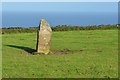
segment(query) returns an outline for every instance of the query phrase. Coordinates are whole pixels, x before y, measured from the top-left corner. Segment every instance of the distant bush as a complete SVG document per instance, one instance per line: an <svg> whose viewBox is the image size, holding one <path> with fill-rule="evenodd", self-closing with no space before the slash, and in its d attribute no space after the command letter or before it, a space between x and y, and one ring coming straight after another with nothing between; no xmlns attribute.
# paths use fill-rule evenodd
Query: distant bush
<svg viewBox="0 0 120 80"><path fill-rule="evenodd" d="M60 26L52 27L52 30L55 31L66 31L79 30L103 30L114 29L118 29L118 26L116 25L106 25L92 26L65 26L64 25Z"/></svg>
<svg viewBox="0 0 120 80"><path fill-rule="evenodd" d="M120 27L117 25L105 25L91 26L73 26L61 25L57 25L59 26L51 27L53 31L67 31L80 30L108 30L113 29L117 29ZM2 31L0 28L0 33L4 34L17 33L28 33L37 32L38 28L38 27L27 28L17 27L11 27L9 28L2 28Z"/></svg>
<svg viewBox="0 0 120 80"><path fill-rule="evenodd" d="M38 31L37 30L37 28L2 28L2 34L6 34L7 32L7 34L14 33L30 33Z"/></svg>

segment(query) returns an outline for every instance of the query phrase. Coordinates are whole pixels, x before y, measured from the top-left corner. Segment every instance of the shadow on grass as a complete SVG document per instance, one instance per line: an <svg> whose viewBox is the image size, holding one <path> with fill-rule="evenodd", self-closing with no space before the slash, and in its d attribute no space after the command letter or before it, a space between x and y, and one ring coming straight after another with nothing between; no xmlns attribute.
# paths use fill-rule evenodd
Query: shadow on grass
<svg viewBox="0 0 120 80"><path fill-rule="evenodd" d="M36 50L31 48L22 46L10 45L5 45L7 46L15 48L21 49L31 54L34 52L36 52Z"/></svg>

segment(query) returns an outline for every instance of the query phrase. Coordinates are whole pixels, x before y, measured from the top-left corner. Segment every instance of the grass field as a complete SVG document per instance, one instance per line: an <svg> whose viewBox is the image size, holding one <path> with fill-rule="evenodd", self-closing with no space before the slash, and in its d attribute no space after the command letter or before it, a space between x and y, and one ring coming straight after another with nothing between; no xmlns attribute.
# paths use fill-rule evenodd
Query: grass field
<svg viewBox="0 0 120 80"><path fill-rule="evenodd" d="M8 34L2 35L2 41L3 39L2 45L3 67L2 65L3 74L2 72L3 78L109 78L117 78L118 76L118 31L116 30L83 30L81 31L73 31L53 32L52 37L51 51L65 52L63 53L65 54L55 53L57 54L41 55L33 55L28 52L30 52L35 49L36 45L36 33L30 33L12 34Z"/></svg>

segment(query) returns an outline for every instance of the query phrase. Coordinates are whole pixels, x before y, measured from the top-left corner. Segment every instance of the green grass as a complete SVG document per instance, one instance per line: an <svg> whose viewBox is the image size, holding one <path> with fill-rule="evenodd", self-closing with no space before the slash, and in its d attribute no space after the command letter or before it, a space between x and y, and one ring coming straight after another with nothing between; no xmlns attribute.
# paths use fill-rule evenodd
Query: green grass
<svg viewBox="0 0 120 80"><path fill-rule="evenodd" d="M66 54L60 54L40 55L33 55L28 52L33 51L35 51L34 50L36 46L36 33L30 33L12 34L8 34L2 35L2 40L3 40L2 44L3 66L2 65L3 74L2 72L3 78L109 78L107 77L113 78L117 78L118 76L118 31L116 30L87 30L83 31L73 31L53 32L52 37L51 51L59 50L63 50L67 49L70 51Z"/></svg>

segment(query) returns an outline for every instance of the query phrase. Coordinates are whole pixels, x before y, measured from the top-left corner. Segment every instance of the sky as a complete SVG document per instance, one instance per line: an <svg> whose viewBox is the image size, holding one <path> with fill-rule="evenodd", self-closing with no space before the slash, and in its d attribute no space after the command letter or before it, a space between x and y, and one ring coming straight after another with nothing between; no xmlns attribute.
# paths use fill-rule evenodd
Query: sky
<svg viewBox="0 0 120 80"><path fill-rule="evenodd" d="M74 3L69 3L59 2L55 2L49 3L43 2L39 3L41 2L35 3L34 1L33 3L29 2L25 3L27 2L21 2L17 3L19 2L15 3L16 2L12 3L2 3L2 9L4 13L4 11L9 12L104 12L102 13L108 12L108 13L110 12L117 13L117 3L111 2L107 3L109 2L96 2L98 3L91 2L93 3L85 2L81 2L81 4L76 2Z"/></svg>
<svg viewBox="0 0 120 80"><path fill-rule="evenodd" d="M3 2L118 2L120 0L0 0Z"/></svg>
<svg viewBox="0 0 120 80"><path fill-rule="evenodd" d="M25 23L30 25L28 26L36 26L40 18L46 18L52 25L67 24L81 25L77 23L80 23L80 21L82 25L82 23L87 25L91 23L91 24L95 23L96 24L113 24L117 23L118 5L118 3L116 2L3 2L2 5L2 10L3 16L2 14L3 20L3 24L9 26L16 26L14 25L15 23L18 24L27 26L29 25L25 25ZM58 19L62 21L60 22L55 22L59 20ZM32 25L32 22L36 24ZM87 22L89 23L84 23ZM74 22L73 20L74 18ZM79 22L77 22L78 20ZM83 15L84 14L86 15Z"/></svg>

